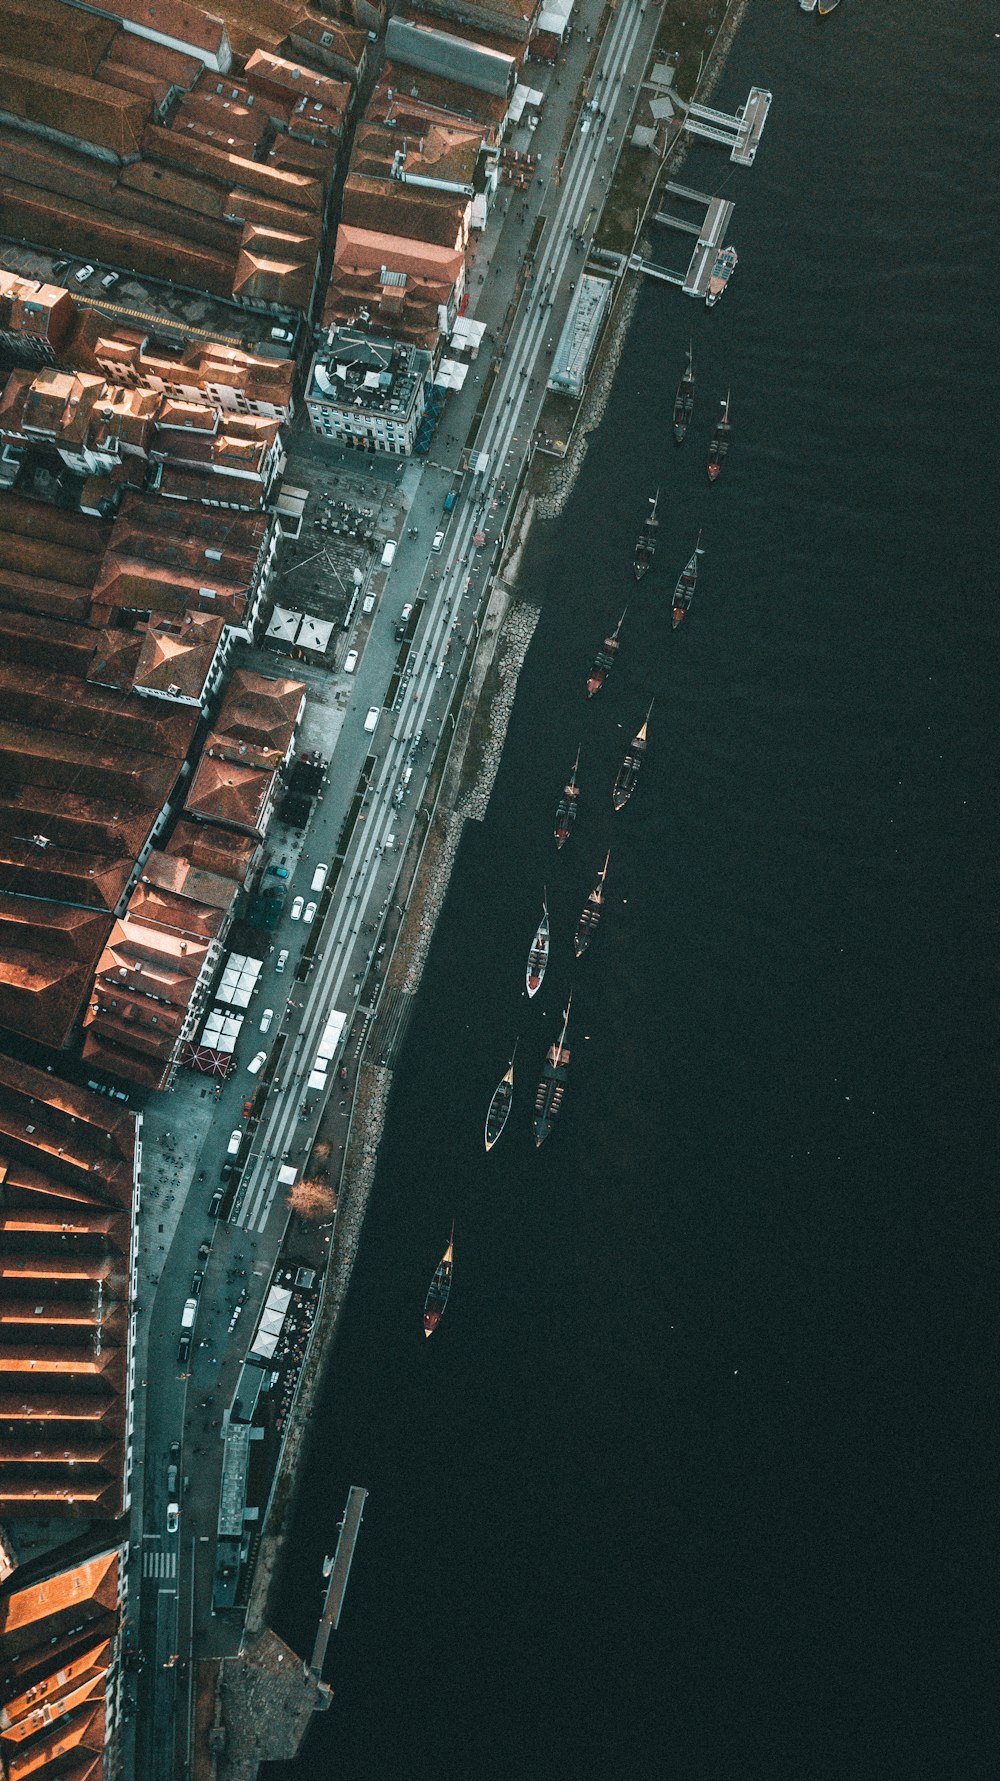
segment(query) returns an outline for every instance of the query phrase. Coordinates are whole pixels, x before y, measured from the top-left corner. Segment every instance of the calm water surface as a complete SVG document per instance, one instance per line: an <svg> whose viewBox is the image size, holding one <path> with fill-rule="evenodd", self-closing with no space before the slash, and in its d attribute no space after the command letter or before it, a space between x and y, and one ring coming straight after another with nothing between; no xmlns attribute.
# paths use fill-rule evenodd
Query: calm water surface
<svg viewBox="0 0 1000 1781"><path fill-rule="evenodd" d="M986 1345L996 1233L990 1016L996 973L995 541L988 498L994 161L990 138L999 17L983 0L845 2L821 27L786 0L756 0L716 98L735 105L756 81L776 94L756 168L739 173L707 146L691 154L684 179L734 197L739 269L726 301L710 315L668 288L644 289L609 407L564 520L533 535L521 591L542 606L487 822L468 827L393 1095L375 1191L308 1474L278 1628L305 1651L321 1598L319 1566L353 1481L372 1493L328 1673L336 1699L291 1775L351 1781L557 1781L647 1775L718 1780L991 1775L992 1697L984 1667L995 1522L985 1455L993 1386ZM533 1085L572 984L571 1080L557 1133L538 1154L529 1135ZM623 746L655 696L648 764L631 806L614 817L609 791ZM584 963L571 964L571 931L606 846L612 846L607 915ZM420 1334L422 1298L456 1218L453 1297L433 1343ZM519 1032L517 1099L503 1143L486 1159L481 1122ZM628 596L632 600L615 675L594 704L582 693L592 651ZM695 422L681 452L668 441L669 406L692 331L698 375ZM546 883L553 920L553 957L541 996L526 1003L522 971ZM628 567L647 494L660 485L663 522L655 566L637 594ZM731 385L736 442L720 483L709 489L703 461L717 402ZM555 801L581 741L581 820L561 856L550 840ZM691 617L672 635L667 598L702 526L706 553Z"/></svg>

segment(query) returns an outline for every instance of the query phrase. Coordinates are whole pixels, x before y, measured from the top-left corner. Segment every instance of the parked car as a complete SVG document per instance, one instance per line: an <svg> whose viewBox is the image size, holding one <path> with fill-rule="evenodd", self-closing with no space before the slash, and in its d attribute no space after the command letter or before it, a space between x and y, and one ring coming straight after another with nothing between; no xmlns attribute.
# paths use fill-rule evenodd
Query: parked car
<svg viewBox="0 0 1000 1781"><path fill-rule="evenodd" d="M269 1029L273 1020L274 1012L274 1008L266 1008L263 1012L260 1022L259 1031L264 1035Z"/></svg>
<svg viewBox="0 0 1000 1781"><path fill-rule="evenodd" d="M176 1501L172 1501L167 1505L166 1528L168 1535L176 1534L179 1526L179 1506Z"/></svg>
<svg viewBox="0 0 1000 1781"><path fill-rule="evenodd" d="M453 489L446 494L444 502L444 512L449 513L453 510L457 499L457 491Z"/></svg>
<svg viewBox="0 0 1000 1781"><path fill-rule="evenodd" d="M95 269L93 265L87 264L77 270L74 276L76 281L81 285L85 283L93 276Z"/></svg>
<svg viewBox="0 0 1000 1781"><path fill-rule="evenodd" d="M362 605L362 611L365 616L370 615L374 609L376 602L376 594L370 593L365 596Z"/></svg>
<svg viewBox="0 0 1000 1781"><path fill-rule="evenodd" d="M238 1153L242 1139L242 1133L238 1127L231 1134L227 1147L227 1155L231 1157Z"/></svg>
<svg viewBox="0 0 1000 1781"><path fill-rule="evenodd" d="M396 540L390 540L385 543L381 556L380 567L388 569L392 564L397 548L397 544Z"/></svg>
<svg viewBox="0 0 1000 1781"><path fill-rule="evenodd" d="M287 880L289 876L288 870L283 865L270 865L269 872L280 879Z"/></svg>
<svg viewBox="0 0 1000 1781"><path fill-rule="evenodd" d="M266 1060L267 1054L266 1050L261 1049L253 1058L247 1067L250 1074L255 1075L259 1073Z"/></svg>
<svg viewBox="0 0 1000 1781"><path fill-rule="evenodd" d="M270 331L270 337L273 341L291 343L294 338L293 332L287 329L280 327L273 327Z"/></svg>
<svg viewBox="0 0 1000 1781"><path fill-rule="evenodd" d="M71 260L66 258L54 261L51 268L51 273L53 277L59 277L69 270L71 264Z"/></svg>
<svg viewBox="0 0 1000 1781"><path fill-rule="evenodd" d="M170 1500L176 1500L178 1496L179 1465L175 1456L179 1454L179 1446L175 1443L171 1450L171 1455L167 1470L167 1495Z"/></svg>
<svg viewBox="0 0 1000 1781"><path fill-rule="evenodd" d="M220 1216L225 1195L225 1189L218 1189L213 1193L208 1210L208 1215L213 1218L217 1218Z"/></svg>
<svg viewBox="0 0 1000 1781"><path fill-rule="evenodd" d="M314 920L317 910L317 903L311 900L305 907L303 919L305 923L309 924Z"/></svg>
<svg viewBox="0 0 1000 1781"><path fill-rule="evenodd" d="M203 1271L197 1270L193 1276L190 1292L190 1296L196 1298L199 1296L203 1285L204 1277Z"/></svg>
<svg viewBox="0 0 1000 1781"><path fill-rule="evenodd" d="M304 897L300 895L294 899L290 912L290 920L297 921L301 918L304 905Z"/></svg>
<svg viewBox="0 0 1000 1781"><path fill-rule="evenodd" d="M187 1362L190 1356L191 1340L191 1334L186 1332L180 1338L178 1349L178 1362L182 1364Z"/></svg>
<svg viewBox="0 0 1000 1781"><path fill-rule="evenodd" d="M289 953L289 949L282 949L279 953L276 963L275 970L279 974L284 972L288 961Z"/></svg>
<svg viewBox="0 0 1000 1781"><path fill-rule="evenodd" d="M444 533L443 529L439 529L435 534L433 539L431 548L432 552L440 552L442 548L444 539Z"/></svg>
<svg viewBox="0 0 1000 1781"><path fill-rule="evenodd" d="M403 607L395 631L395 640L398 642L403 639L413 608L412 602L407 602Z"/></svg>
<svg viewBox="0 0 1000 1781"><path fill-rule="evenodd" d="M357 649L351 649L347 654L344 663L344 671L348 674L353 674L356 669L359 657L359 653Z"/></svg>
<svg viewBox="0 0 1000 1781"><path fill-rule="evenodd" d="M381 711L381 707L373 704L368 711L364 723L364 731L367 733L373 733L376 729Z"/></svg>
<svg viewBox="0 0 1000 1781"><path fill-rule="evenodd" d="M325 862L317 866L312 878L310 887L312 891L317 892L322 890L328 874L329 867Z"/></svg>
<svg viewBox="0 0 1000 1781"><path fill-rule="evenodd" d="M101 278L101 287L107 290L110 289L119 282L119 274L114 271L110 271Z"/></svg>

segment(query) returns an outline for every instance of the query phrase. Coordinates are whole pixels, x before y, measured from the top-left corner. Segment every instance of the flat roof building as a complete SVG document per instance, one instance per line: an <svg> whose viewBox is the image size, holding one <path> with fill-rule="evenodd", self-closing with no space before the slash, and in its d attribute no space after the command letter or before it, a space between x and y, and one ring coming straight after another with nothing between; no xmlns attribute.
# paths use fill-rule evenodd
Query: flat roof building
<svg viewBox="0 0 1000 1781"><path fill-rule="evenodd" d="M367 451L381 451L394 455L411 455L425 404L425 391L431 375L431 355L427 350L346 328L329 330L326 343L313 359L306 391L306 404L313 430L319 438Z"/></svg>

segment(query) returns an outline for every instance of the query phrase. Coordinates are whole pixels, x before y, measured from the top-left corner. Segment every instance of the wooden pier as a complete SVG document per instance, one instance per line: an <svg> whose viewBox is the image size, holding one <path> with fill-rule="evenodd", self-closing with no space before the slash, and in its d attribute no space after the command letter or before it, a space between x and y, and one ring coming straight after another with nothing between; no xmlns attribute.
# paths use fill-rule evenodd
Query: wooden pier
<svg viewBox="0 0 1000 1781"><path fill-rule="evenodd" d="M351 1486L340 1527L337 1544L329 1575L323 1610L308 1668L318 1680L322 1675L330 1633L338 1627L355 1548L368 1492L364 1487Z"/></svg>

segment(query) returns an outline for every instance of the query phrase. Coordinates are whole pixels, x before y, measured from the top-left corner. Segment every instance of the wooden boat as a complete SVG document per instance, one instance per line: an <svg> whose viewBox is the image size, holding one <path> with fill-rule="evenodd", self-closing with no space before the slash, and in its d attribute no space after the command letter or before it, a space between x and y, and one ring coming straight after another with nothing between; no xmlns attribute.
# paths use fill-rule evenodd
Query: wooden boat
<svg viewBox="0 0 1000 1781"><path fill-rule="evenodd" d="M426 1296L423 1315L423 1327L425 1337L430 1337L437 1327L448 1301L452 1282L454 1225L453 1221L448 1245L436 1269Z"/></svg>
<svg viewBox="0 0 1000 1781"><path fill-rule="evenodd" d="M516 1053L516 1043L506 1072L495 1090L490 1102L485 1125L485 1148L488 1154L498 1140L507 1122L513 1098L514 1068L514 1057Z"/></svg>
<svg viewBox="0 0 1000 1781"><path fill-rule="evenodd" d="M529 998L534 996L541 987L547 965L549 952L549 917L546 900L543 893L543 914L529 952L526 973L526 987Z"/></svg>

